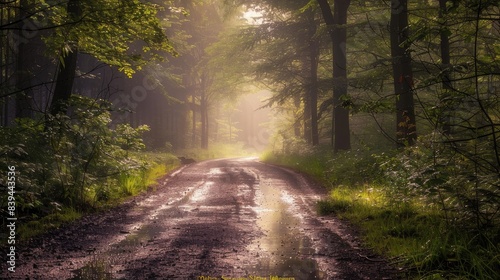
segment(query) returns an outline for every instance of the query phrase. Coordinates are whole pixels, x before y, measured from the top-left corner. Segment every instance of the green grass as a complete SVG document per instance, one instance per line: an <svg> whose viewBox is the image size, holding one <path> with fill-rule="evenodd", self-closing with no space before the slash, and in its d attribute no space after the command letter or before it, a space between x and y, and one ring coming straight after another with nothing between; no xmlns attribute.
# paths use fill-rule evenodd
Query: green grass
<svg viewBox="0 0 500 280"><path fill-rule="evenodd" d="M366 185L366 186L355 188L345 186L336 188L331 191L329 198L318 203L318 213L322 215L335 214L340 217L348 219L361 227L364 234L363 238L368 246L374 249L377 253L387 255L390 257L397 257L405 255L418 249L420 245L439 235L442 227L439 212L433 209L426 209L413 205L407 205L403 207L398 207L394 206L388 201L389 197L385 196L383 191L379 187Z"/></svg>
<svg viewBox="0 0 500 280"><path fill-rule="evenodd" d="M138 153L134 156L147 162L147 167L144 169L121 173L118 179L118 196L121 197L135 196L141 192L146 190L151 187L155 188L159 178L170 172L180 166L179 161L175 155L169 153L153 152L149 152L145 153Z"/></svg>
<svg viewBox="0 0 500 280"><path fill-rule="evenodd" d="M122 202L129 197L134 196L150 188L155 189L157 184L157 180L180 165L176 156L166 153L137 153L135 156L149 163L145 169L125 172L119 175L118 179L109 179L107 185L94 186L86 191L86 200L91 206L87 211L97 211L114 206ZM29 221L21 223L17 232L18 236L20 240L25 240L47 232L52 229L58 228L62 225L79 219L84 213L68 207L55 207L48 214L41 217L30 217ZM6 238L2 235L2 239ZM6 245L6 242L1 243Z"/></svg>
<svg viewBox="0 0 500 280"><path fill-rule="evenodd" d="M47 215L39 219L34 220L26 222L27 223L21 222L19 223L19 227L17 231L18 238L22 240L26 240L35 236L45 233L51 229L58 228L62 225L75 220L81 218L82 214L71 208L63 208L58 211Z"/></svg>
<svg viewBox="0 0 500 280"><path fill-rule="evenodd" d="M385 256L404 271L410 279L500 279L500 242L476 233L472 234L449 222L451 217L444 218L441 209L425 204L417 197L404 202L393 198L391 193L383 182L383 175L377 167L376 160L368 153L358 151L343 153L334 156L319 150L311 152L290 155L267 153L261 158L265 161L289 167L312 175L330 189L329 197L317 203L317 210L319 215L334 215L348 220L360 228L364 244L378 253Z"/></svg>
<svg viewBox="0 0 500 280"><path fill-rule="evenodd" d="M280 154L275 154L271 152L266 152L260 157L263 161L274 164L281 165L297 170L299 170L313 176L314 178L319 179L324 183L328 182L326 177L323 176L325 171L328 167L328 156L332 153L321 149L324 153L309 151L305 151L301 154L292 154L288 155Z"/></svg>
<svg viewBox="0 0 500 280"><path fill-rule="evenodd" d="M155 189L158 179L167 173L178 167L178 164L171 164L167 165L165 164L153 163L151 167L145 170L124 173L120 174L118 182L118 196L123 197L134 196L138 194L143 191L147 190L149 187L153 187Z"/></svg>
<svg viewBox="0 0 500 280"><path fill-rule="evenodd" d="M93 254L91 261L81 268L76 271L76 276L69 280L88 280L93 279L106 280L110 280L114 279L112 271L112 265L109 258L104 257Z"/></svg>

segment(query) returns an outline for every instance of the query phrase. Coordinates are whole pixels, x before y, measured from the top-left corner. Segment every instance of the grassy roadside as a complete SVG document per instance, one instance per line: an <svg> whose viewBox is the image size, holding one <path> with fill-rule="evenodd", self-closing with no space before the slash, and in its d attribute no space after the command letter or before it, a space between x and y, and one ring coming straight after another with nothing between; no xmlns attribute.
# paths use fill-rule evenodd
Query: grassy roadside
<svg viewBox="0 0 500 280"><path fill-rule="evenodd" d="M380 167L391 158L387 155L378 156L369 151L353 151L333 155L326 147L313 150L303 149L300 153L282 154L268 153L262 156L264 161L289 167L311 175L330 189L329 198L318 203L317 208L320 215L332 214L349 220L360 228L365 244L376 252L385 256L402 269L409 279L499 279L498 265L500 260L499 247L495 242L479 234L468 232L450 222L450 217L444 217L438 206L425 203L421 197L408 195L401 197L401 192L395 192L386 178L386 172Z"/></svg>
<svg viewBox="0 0 500 280"><path fill-rule="evenodd" d="M120 174L117 180L112 181L107 185L91 190L87 194L87 199L92 207L82 211L74 208L62 206L56 203L52 203L50 209L46 209L47 213L41 217L35 216L25 222L20 222L17 231L18 238L21 240L26 240L33 237L78 219L88 212L100 211L113 206L117 205L130 197L135 196L151 188L155 188L159 178L171 171L177 168L180 164L176 156L168 153L138 152L133 155L137 158L148 163L143 169L132 172Z"/></svg>

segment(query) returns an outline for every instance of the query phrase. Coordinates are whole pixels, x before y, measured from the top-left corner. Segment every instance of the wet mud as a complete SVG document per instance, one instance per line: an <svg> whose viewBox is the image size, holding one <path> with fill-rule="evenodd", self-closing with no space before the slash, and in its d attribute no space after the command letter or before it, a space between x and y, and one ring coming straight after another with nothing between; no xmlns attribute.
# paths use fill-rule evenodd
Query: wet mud
<svg viewBox="0 0 500 280"><path fill-rule="evenodd" d="M315 204L326 192L301 175L290 170L261 163L254 158L212 160L189 165L160 180L157 188L104 213L88 216L70 225L20 245L19 263L15 273L1 272L2 279L306 279L397 279L396 271L382 259L361 246L352 227L334 217L318 217L314 210Z"/></svg>

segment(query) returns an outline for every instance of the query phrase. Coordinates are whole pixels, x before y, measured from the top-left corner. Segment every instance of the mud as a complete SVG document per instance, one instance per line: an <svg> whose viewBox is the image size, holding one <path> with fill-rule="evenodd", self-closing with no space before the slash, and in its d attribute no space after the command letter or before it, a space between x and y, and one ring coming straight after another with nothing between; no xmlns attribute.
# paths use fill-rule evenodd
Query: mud
<svg viewBox="0 0 500 280"><path fill-rule="evenodd" d="M325 191L298 173L286 169L261 163L252 158L214 160L191 164L160 180L157 188L104 213L88 216L72 224L19 245L19 257L15 274L2 270L1 277L7 279L267 279L397 279L396 270L388 265L386 261L361 247L354 228L334 217L318 217L314 211L315 203L325 195Z"/></svg>

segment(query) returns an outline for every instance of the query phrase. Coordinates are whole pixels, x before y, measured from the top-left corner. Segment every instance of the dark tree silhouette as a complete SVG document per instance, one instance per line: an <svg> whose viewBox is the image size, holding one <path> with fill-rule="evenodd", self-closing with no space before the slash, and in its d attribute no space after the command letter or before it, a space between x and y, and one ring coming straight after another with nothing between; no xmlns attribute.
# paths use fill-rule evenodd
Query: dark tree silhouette
<svg viewBox="0 0 500 280"><path fill-rule="evenodd" d="M350 140L349 111L344 101L347 96L347 88L346 41L347 33L346 35L347 12L350 4L350 0L335 0L333 13L327 0L317 0L320 7L332 41L333 61L333 110L332 133L332 144L335 151L343 150L347 150L351 149Z"/></svg>

